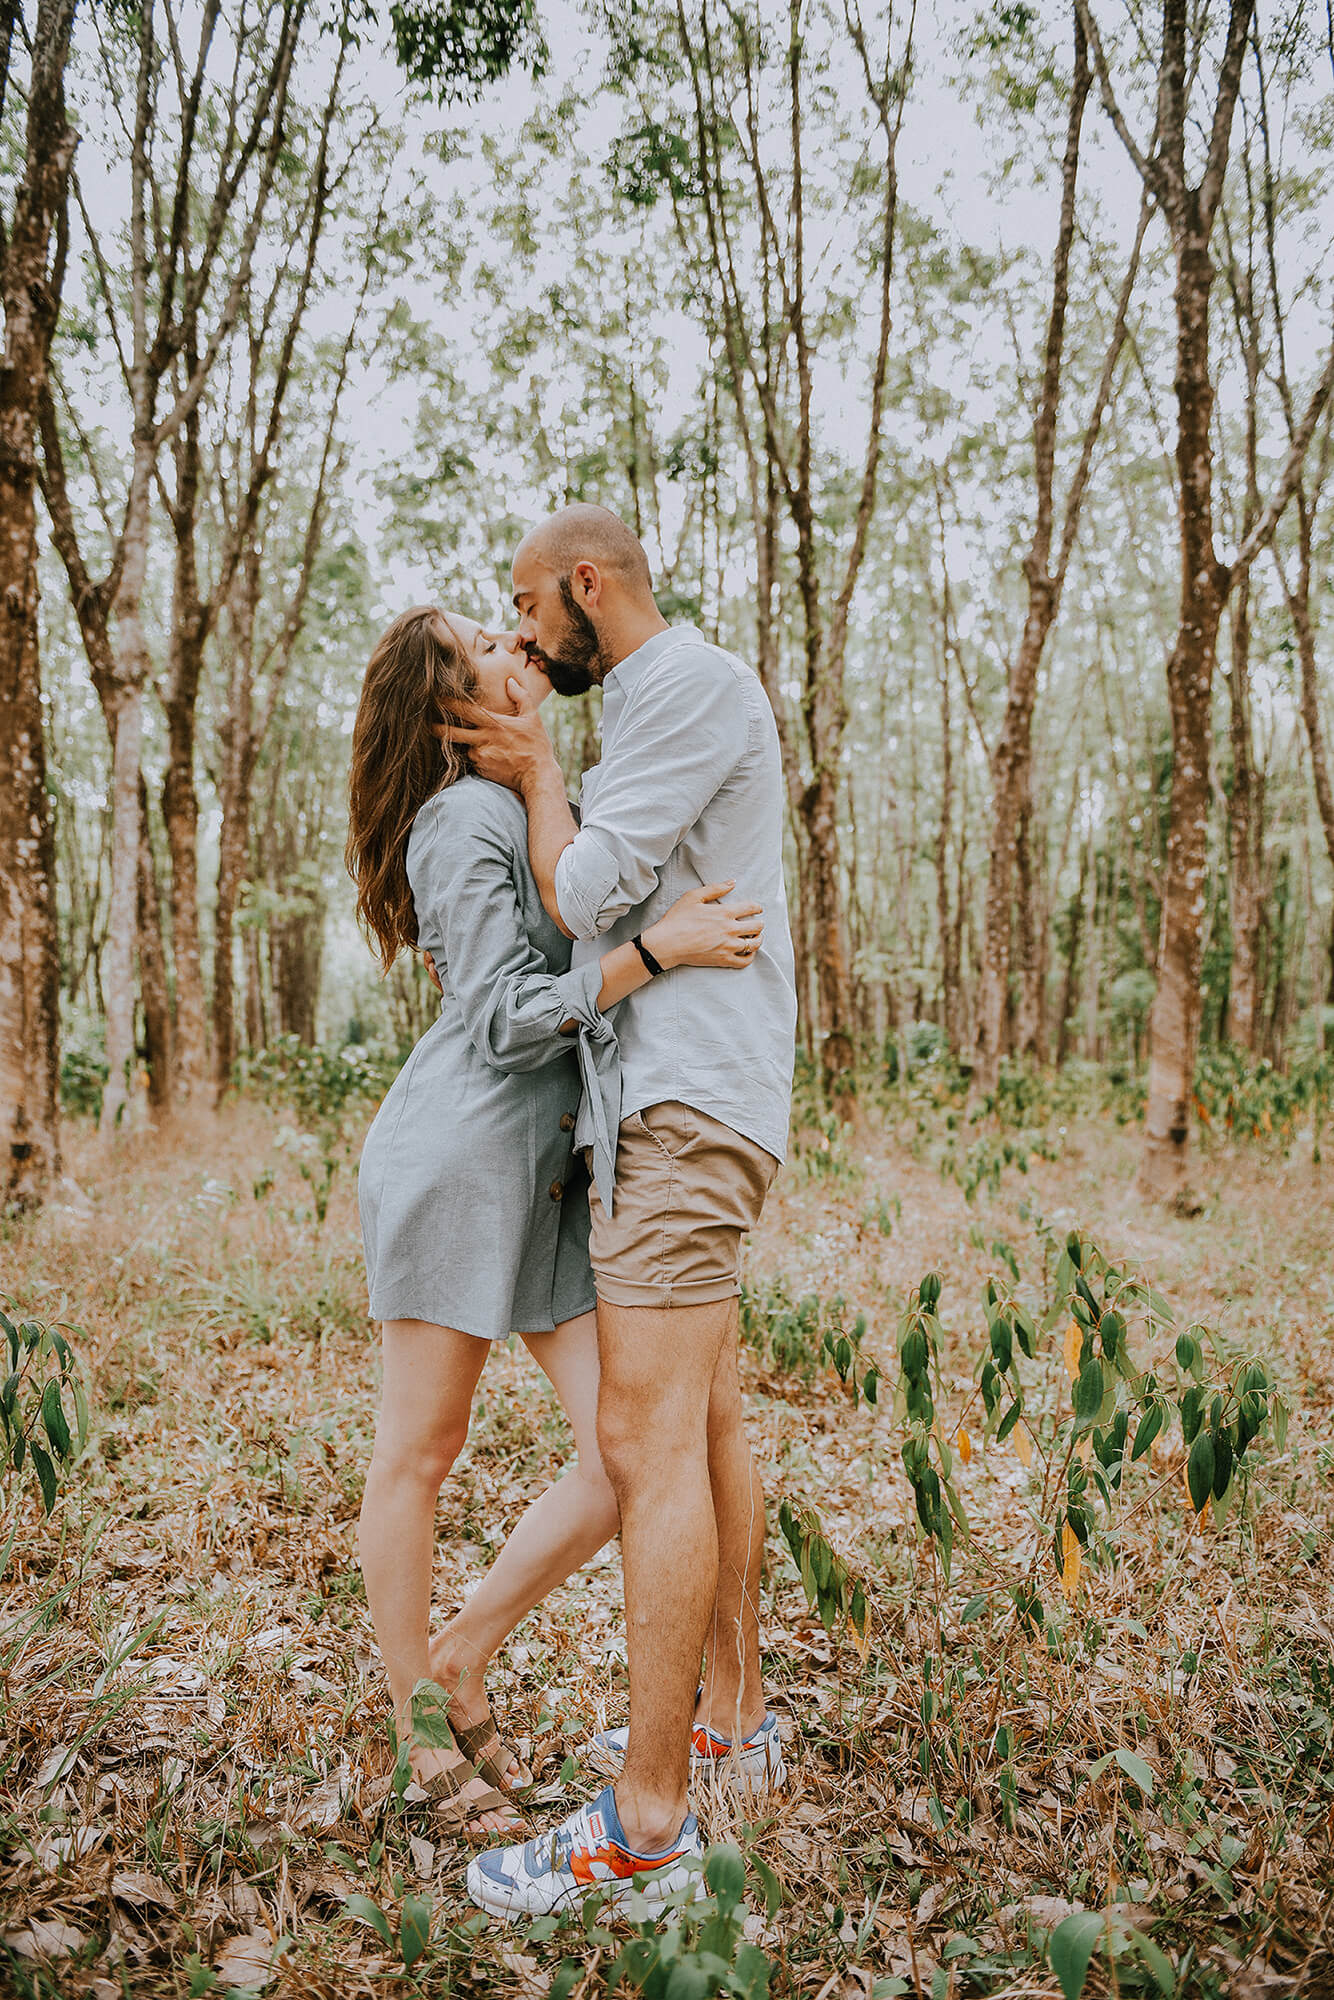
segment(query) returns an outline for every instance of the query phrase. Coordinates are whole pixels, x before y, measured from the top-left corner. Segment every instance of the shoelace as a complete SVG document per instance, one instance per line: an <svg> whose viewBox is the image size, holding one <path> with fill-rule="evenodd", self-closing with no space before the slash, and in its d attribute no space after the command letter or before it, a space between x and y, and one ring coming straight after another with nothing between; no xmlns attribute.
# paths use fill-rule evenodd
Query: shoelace
<svg viewBox="0 0 1334 2000"><path fill-rule="evenodd" d="M556 1874L564 1867L575 1847L580 1844L591 1844L591 1830L588 1823L586 1808L582 1808L573 1818L554 1829L551 1838L549 1869L552 1874Z"/></svg>

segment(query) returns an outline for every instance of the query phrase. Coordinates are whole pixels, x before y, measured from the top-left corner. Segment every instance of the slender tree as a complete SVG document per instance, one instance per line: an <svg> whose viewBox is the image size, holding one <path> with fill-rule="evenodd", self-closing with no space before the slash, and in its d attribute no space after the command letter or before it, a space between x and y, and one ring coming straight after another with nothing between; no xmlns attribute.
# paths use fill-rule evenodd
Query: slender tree
<svg viewBox="0 0 1334 2000"><path fill-rule="evenodd" d="M825 1088L835 1105L849 1105L854 1054L853 1011L840 836L847 661L852 609L878 504L898 205L897 148L912 58L916 6L901 23L890 6L877 48L855 5L843 6L843 25L856 56L876 138L877 209L874 262L874 331L861 458L852 517L840 546L832 546L823 518L814 445L813 385L825 315L822 295L812 283L808 237L812 214L805 153L811 142L807 99L818 57L800 0L790 0L779 59L786 131L784 172L773 162L765 133L766 28L734 9L675 0L675 53L687 81L694 142L689 174L667 173L686 246L709 274L708 324L721 337L750 489L758 568L759 669L782 721L773 597L779 578L779 524L784 517L792 535L800 630L799 752L783 727L784 760L799 828L800 921L807 920L817 1002L817 1039ZM681 163L669 139L662 157Z"/></svg>
<svg viewBox="0 0 1334 2000"><path fill-rule="evenodd" d="M76 138L67 117L64 85L76 0L40 0L30 32L15 0L0 10L0 113L16 86L11 71L17 35L29 41L26 118L12 211L0 231L0 294L3 298L5 345L0 374L0 713L0 1059L0 1205L38 1203L59 1164L57 1075L59 970L54 899L54 847L43 730L39 649L35 466L38 403L45 383L61 288L67 187Z"/></svg>
<svg viewBox="0 0 1334 2000"><path fill-rule="evenodd" d="M1141 1182L1147 1193L1172 1200L1184 1193L1189 1155L1190 1109L1200 1024L1200 975L1206 888L1212 695L1219 623L1232 588L1270 538L1295 485L1314 429L1334 382L1334 345L1294 433L1288 456L1269 499L1231 563L1223 560L1216 545L1212 420L1215 390L1210 350L1210 298L1215 272L1211 245L1229 157L1234 116L1253 13L1253 0L1231 0L1214 99L1204 118L1208 133L1203 169L1192 180L1187 145L1195 123L1190 100L1199 79L1203 49L1192 45L1192 15L1186 0L1162 0L1156 128L1148 148L1137 143L1122 111L1089 0L1076 0L1107 114L1168 229L1174 259L1176 462L1180 537L1180 582L1176 636L1167 663L1173 756L1168 844L1155 998L1150 1020L1150 1078Z"/></svg>
<svg viewBox="0 0 1334 2000"><path fill-rule="evenodd" d="M1084 29L1077 10L1073 13L1073 68L1062 169L1061 197L1042 377L1033 426L1035 502L1032 535L1023 563L1027 602L1022 632L1009 669L1003 718L991 758L992 792L982 971L976 1052L977 1080L983 1091L995 1090L1001 1056L1005 1051L1016 877L1026 856L1032 825L1032 734L1038 675L1075 545L1095 450L1125 338L1127 317L1149 210L1143 205L1091 412L1087 418L1057 537L1054 488L1082 127L1092 79ZM1042 1012L1030 996L1039 981L1045 982L1045 953L1035 946L1031 892L1021 896L1021 927L1025 935L1026 1005L1021 1014L1020 1053L1036 1053Z"/></svg>

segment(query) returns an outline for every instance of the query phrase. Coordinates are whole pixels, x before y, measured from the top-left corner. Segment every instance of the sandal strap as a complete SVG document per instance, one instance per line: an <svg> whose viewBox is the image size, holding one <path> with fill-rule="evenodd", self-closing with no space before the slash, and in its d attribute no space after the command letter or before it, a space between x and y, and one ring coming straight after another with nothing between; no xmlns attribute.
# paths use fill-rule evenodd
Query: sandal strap
<svg viewBox="0 0 1334 2000"><path fill-rule="evenodd" d="M523 1788L509 1783L506 1775L511 1764L523 1769L523 1761L516 1748L502 1737L493 1717L489 1715L473 1727L454 1727L453 1732L460 1749L472 1760L480 1774L511 1794Z"/></svg>
<svg viewBox="0 0 1334 2000"><path fill-rule="evenodd" d="M461 1757L430 1777L414 1780L432 1800L442 1800L462 1795L466 1787L478 1777L478 1773L469 1759Z"/></svg>
<svg viewBox="0 0 1334 2000"><path fill-rule="evenodd" d="M460 1783L455 1781L455 1767L450 1768L424 1783L423 1787L435 1808L434 1817L443 1830L463 1829L479 1815L495 1812L514 1814L513 1801L491 1785L477 1795L465 1796L463 1789L471 1780L465 1776Z"/></svg>

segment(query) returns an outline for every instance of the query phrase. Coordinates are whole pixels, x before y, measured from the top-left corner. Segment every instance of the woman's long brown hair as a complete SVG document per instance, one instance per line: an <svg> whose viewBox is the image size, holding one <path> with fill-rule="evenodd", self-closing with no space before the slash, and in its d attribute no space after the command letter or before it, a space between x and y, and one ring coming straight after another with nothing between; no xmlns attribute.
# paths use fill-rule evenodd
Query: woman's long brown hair
<svg viewBox="0 0 1334 2000"><path fill-rule="evenodd" d="M477 694L476 672L438 607L421 605L401 614L378 640L368 664L354 724L349 785L349 829L344 859L357 888L357 916L371 936L386 973L400 951L416 947L419 932L405 863L414 816L426 800L455 781L468 768L465 754L451 743L441 743L431 730Z"/></svg>

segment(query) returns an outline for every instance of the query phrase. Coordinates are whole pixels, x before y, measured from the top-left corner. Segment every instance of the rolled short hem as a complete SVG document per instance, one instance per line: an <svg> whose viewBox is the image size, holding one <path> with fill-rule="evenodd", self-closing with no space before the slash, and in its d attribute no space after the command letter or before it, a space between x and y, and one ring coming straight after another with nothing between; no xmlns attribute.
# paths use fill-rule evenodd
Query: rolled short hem
<svg viewBox="0 0 1334 2000"><path fill-rule="evenodd" d="M595 1273L598 1300L612 1305L664 1309L717 1303L739 1296L741 1289L739 1275L725 1276L689 1281L638 1281Z"/></svg>

